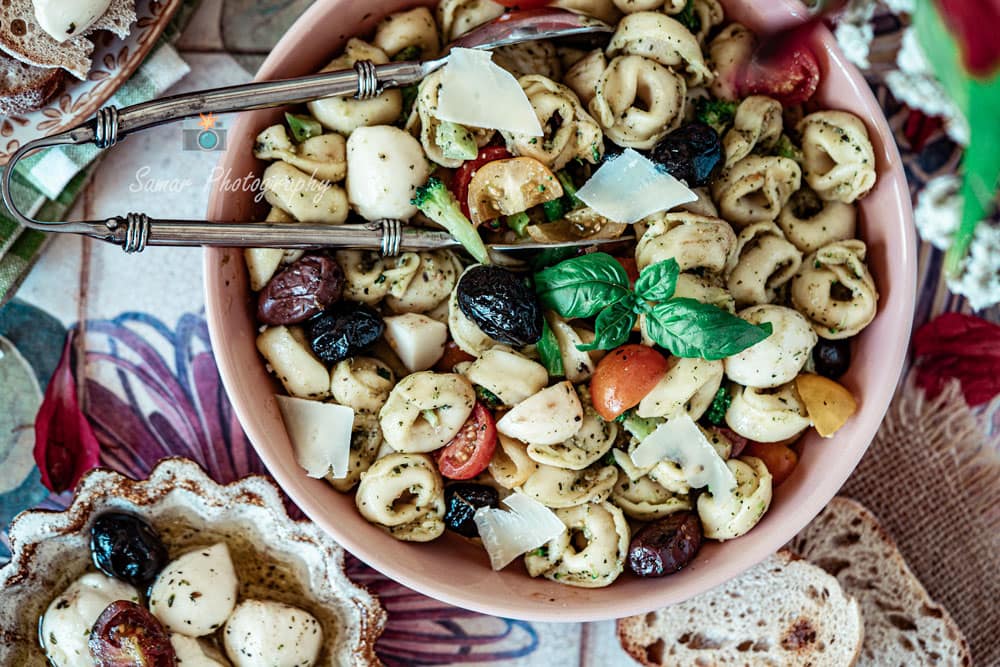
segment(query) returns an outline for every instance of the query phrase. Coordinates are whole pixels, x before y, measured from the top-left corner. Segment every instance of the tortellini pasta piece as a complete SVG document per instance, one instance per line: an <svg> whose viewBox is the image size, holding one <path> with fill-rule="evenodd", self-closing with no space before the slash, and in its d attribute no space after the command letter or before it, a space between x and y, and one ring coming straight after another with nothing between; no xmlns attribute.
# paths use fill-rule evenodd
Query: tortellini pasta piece
<svg viewBox="0 0 1000 667"><path fill-rule="evenodd" d="M673 212L686 212L708 217L719 218L718 210L707 188L701 188L694 188L690 190L698 197L695 201L687 202L676 207Z"/></svg>
<svg viewBox="0 0 1000 667"><path fill-rule="evenodd" d="M865 125L858 117L848 112L828 110L812 113L802 119L798 125L802 145L804 179L822 199L851 203L865 195L874 186L876 179L874 151Z"/></svg>
<svg viewBox="0 0 1000 667"><path fill-rule="evenodd" d="M361 478L355 498L359 511L365 519L385 529L395 538L406 541L426 542L438 538L444 531L444 518L445 509L443 481L433 460L428 455L408 453L393 453L375 461Z"/></svg>
<svg viewBox="0 0 1000 667"><path fill-rule="evenodd" d="M738 23L731 23L719 32L708 45L709 62L716 75L709 86L712 95L723 100L734 101L740 99L740 89L745 67L749 62L756 43L756 38L748 28Z"/></svg>
<svg viewBox="0 0 1000 667"><path fill-rule="evenodd" d="M777 442L793 438L811 425L805 408L792 382L773 389L759 389L751 387L735 387L731 392L732 400L725 416L727 426L740 436L759 442Z"/></svg>
<svg viewBox="0 0 1000 667"><path fill-rule="evenodd" d="M583 422L583 406L576 391L570 382L564 380L540 391L519 403L497 421L497 430L501 433L524 442L539 445L554 445L568 440L579 432Z"/></svg>
<svg viewBox="0 0 1000 667"><path fill-rule="evenodd" d="M607 60L602 49L595 49L576 62L566 73L563 79L563 83L575 92L581 102L585 105L589 105L595 94L599 80L607 68Z"/></svg>
<svg viewBox="0 0 1000 667"><path fill-rule="evenodd" d="M735 538L745 534L758 523L769 508L772 497L773 479L764 462L756 457L746 456L739 459L732 459L726 462L736 479L737 485L733 494L716 496L706 493L698 497L697 508L705 537L722 541Z"/></svg>
<svg viewBox="0 0 1000 667"><path fill-rule="evenodd" d="M723 362L719 360L713 361L697 358L685 358L671 357L668 361L669 366L666 373L647 395L641 400L636 409L636 414L641 418L658 417L669 417L685 410L693 420L699 419L710 406L721 384L723 375Z"/></svg>
<svg viewBox="0 0 1000 667"><path fill-rule="evenodd" d="M376 28L373 44L380 49L390 58L411 47L415 47L420 50L409 58L413 60L430 59L436 58L440 50L440 38L437 25L431 12L427 7L417 7L410 10L392 13L381 21Z"/></svg>
<svg viewBox="0 0 1000 667"><path fill-rule="evenodd" d="M586 112L576 95L570 88L539 75L528 75L520 78L519 82L540 121L544 134L540 137L504 132L508 148L514 155L532 157L556 172L576 157L592 163L599 162L604 152L602 131L595 120Z"/></svg>
<svg viewBox="0 0 1000 667"><path fill-rule="evenodd" d="M347 171L346 150L346 142L343 136L335 133L328 133L312 137L295 146L291 140L284 125L277 124L266 129L257 136L254 145L254 156L259 159L284 161L301 171L314 177L329 182L336 182L344 179Z"/></svg>
<svg viewBox="0 0 1000 667"><path fill-rule="evenodd" d="M538 75L551 79L560 79L562 72L562 65L553 42L543 40L539 40L503 46L493 50L493 62L511 73L514 77L519 79L528 75Z"/></svg>
<svg viewBox="0 0 1000 667"><path fill-rule="evenodd" d="M431 310L447 299L457 284L462 268L455 254L448 250L438 250L415 253L405 253L396 258L395 265L385 271L386 280L388 287L385 303L393 313L423 313Z"/></svg>
<svg viewBox="0 0 1000 667"><path fill-rule="evenodd" d="M353 250L340 250L335 253L336 260L344 272L345 280L343 297L348 300L373 305L379 302L386 295L389 285L384 273L386 268L384 261L378 253L373 251Z"/></svg>
<svg viewBox="0 0 1000 667"><path fill-rule="evenodd" d="M733 125L726 133L722 141L725 157L725 166L729 167L750 154L756 149L770 150L778 141L783 130L782 105L776 100L762 95L754 95L744 99L738 106L734 116Z"/></svg>
<svg viewBox="0 0 1000 667"><path fill-rule="evenodd" d="M698 29L693 33L700 44L704 42L711 29L723 22L724 14L722 7L717 0L692 0L692 12L698 19Z"/></svg>
<svg viewBox="0 0 1000 667"><path fill-rule="evenodd" d="M721 176L712 183L711 190L717 202L723 218L738 228L760 221L774 221L793 193L800 188L801 180L801 169L794 160L778 156L765 156L749 155L722 172Z"/></svg>
<svg viewBox="0 0 1000 667"><path fill-rule="evenodd" d="M504 7L498 3L491 0L440 0L437 7L437 18L445 44L477 27L499 17L504 11Z"/></svg>
<svg viewBox="0 0 1000 667"><path fill-rule="evenodd" d="M448 325L451 338L461 350L477 357L498 343L480 329L478 325L464 314L458 304L457 289L451 292L448 303Z"/></svg>
<svg viewBox="0 0 1000 667"><path fill-rule="evenodd" d="M603 420L590 405L589 394L585 389L581 389L581 394L585 394L586 400L580 401L586 405L581 427L574 436L564 442L552 445L528 444L527 454L534 460L545 465L575 470L581 470L600 460L612 447L618 435L618 424Z"/></svg>
<svg viewBox="0 0 1000 667"><path fill-rule="evenodd" d="M442 148L437 142L437 132L441 122L436 115L440 88L443 71L439 70L424 78L419 85L416 99L405 129L418 137L428 159L441 166L449 168L457 168L463 163L463 159L446 157ZM478 146L482 147L488 143L496 133L493 129L465 128L470 131Z"/></svg>
<svg viewBox="0 0 1000 667"><path fill-rule="evenodd" d="M602 502L608 498L617 480L619 470L613 465L593 465L581 470L572 470L543 464L539 464L538 469L530 475L520 488L523 493L551 508L565 508L595 502Z"/></svg>
<svg viewBox="0 0 1000 667"><path fill-rule="evenodd" d="M683 117L687 87L683 77L653 60L641 56L625 55L615 58L610 62L598 81L593 99L589 103L589 111L602 127L607 138L620 146L641 149L650 149L665 135L678 127Z"/></svg>
<svg viewBox="0 0 1000 667"><path fill-rule="evenodd" d="M728 378L742 385L757 388L770 388L791 382L805 366L818 339L808 320L796 310L782 306L769 304L753 306L740 312L739 317L753 324L771 323L772 329L771 335L752 346L724 360L725 371Z"/></svg>
<svg viewBox="0 0 1000 667"><path fill-rule="evenodd" d="M770 303L775 300L776 290L790 281L801 267L802 253L787 240L777 225L771 222L758 222L745 227L738 236L736 249L726 273L727 285L738 306L743 306Z"/></svg>
<svg viewBox="0 0 1000 667"><path fill-rule="evenodd" d="M598 502L555 511L568 529L546 544L542 549L527 556L525 560L526 567L532 576L543 576L555 582L586 588L594 588L606 586L614 582L623 571L631 534L622 510L608 502Z"/></svg>
<svg viewBox="0 0 1000 667"><path fill-rule="evenodd" d="M497 447L488 465L488 470L494 481L501 487L507 489L512 489L522 486L538 469L538 464L528 456L526 444L499 433Z"/></svg>
<svg viewBox="0 0 1000 667"><path fill-rule="evenodd" d="M386 402L378 414L385 442L398 452L419 453L433 451L445 445L459 432L471 413L475 403L475 392L467 379L458 374L423 371L406 376L392 389Z"/></svg>
<svg viewBox="0 0 1000 667"><path fill-rule="evenodd" d="M418 188L426 182L430 169L419 142L404 130L388 125L378 125L370 127L358 127L351 135L347 142L347 154L348 170L346 185L349 202L360 216L370 221L385 219L408 220L419 211L412 201Z"/></svg>
<svg viewBox="0 0 1000 667"><path fill-rule="evenodd" d="M548 373L545 367L505 346L497 346L486 351L470 365L465 374L471 382L485 388L496 396L507 406L513 406L542 390L548 383Z"/></svg>
<svg viewBox="0 0 1000 667"><path fill-rule="evenodd" d="M597 350L591 351L580 350L577 346L589 343L593 340L593 332L575 327L553 311L545 311L545 318L556 339L560 352L566 379L573 383L580 383L589 380L595 370L596 362L600 359L602 352Z"/></svg>
<svg viewBox="0 0 1000 667"><path fill-rule="evenodd" d="M382 443L382 436L377 417L372 414L355 413L352 431L347 474L341 478L334 477L332 473L325 478L337 491L346 492L352 489L360 480L363 473L367 471L375 460Z"/></svg>
<svg viewBox="0 0 1000 667"><path fill-rule="evenodd" d="M262 179L265 200L271 205L284 211L300 222L340 224L346 220L349 208L345 190L341 187L316 179L285 162L272 162L265 170Z"/></svg>
<svg viewBox="0 0 1000 667"><path fill-rule="evenodd" d="M682 272L700 269L713 273L721 273L729 263L736 248L737 237L731 226L725 220L688 213L666 213L651 217L651 222L636 245L636 261L639 269L673 257Z"/></svg>
<svg viewBox="0 0 1000 667"><path fill-rule="evenodd" d="M350 97L334 97L324 98L307 103L310 114L326 128L347 135L357 128L364 126L391 124L398 119L402 111L402 95L399 89L388 88L372 99L361 100ZM347 43L344 54L329 63L321 72L351 69L359 60L370 60L376 65L389 63L389 58L381 49L353 37Z"/></svg>
<svg viewBox="0 0 1000 667"><path fill-rule="evenodd" d="M712 72L705 64L698 41L685 26L676 20L662 13L649 11L643 11L629 14L621 20L607 48L608 58L620 55L636 55L651 59L666 67L684 70L688 85L695 86L704 84L712 79Z"/></svg>
<svg viewBox="0 0 1000 667"><path fill-rule="evenodd" d="M826 245L807 257L792 282L790 296L795 307L809 319L819 336L828 339L840 339L854 336L871 323L875 316L879 296L872 277L865 263L866 249L864 242L854 239Z"/></svg>
<svg viewBox="0 0 1000 667"><path fill-rule="evenodd" d="M633 481L625 475L620 475L616 485L612 492L611 500L630 518L643 521L653 521L677 512L692 509L691 500L686 496L672 492L646 476Z"/></svg>
<svg viewBox="0 0 1000 667"><path fill-rule="evenodd" d="M684 0L614 0L615 6L622 12L626 14L632 14L638 12L650 12L662 9L666 12L672 14L676 13L682 10L684 5ZM679 4L680 8L674 9Z"/></svg>
<svg viewBox="0 0 1000 667"><path fill-rule="evenodd" d="M810 189L805 187L794 193L779 215L777 222L788 240L804 253L810 253L828 244L853 238L856 230L856 210L854 205L836 201L824 201Z"/></svg>
<svg viewBox="0 0 1000 667"><path fill-rule="evenodd" d="M350 407L357 413L377 414L385 403L395 382L394 374L386 364L374 358L360 356L342 360L335 365L331 374L331 395L337 403Z"/></svg>
<svg viewBox="0 0 1000 667"><path fill-rule="evenodd" d="M709 277L686 273L679 273L674 295L677 298L691 298L703 303L714 305L730 312L735 312L735 300L730 292L719 282Z"/></svg>
<svg viewBox="0 0 1000 667"><path fill-rule="evenodd" d="M300 326L276 326L267 328L257 336L256 345L258 350L268 363L269 368L278 378L289 395L300 398L319 399L327 397L330 392L330 373L321 360L315 356Z"/></svg>
<svg viewBox="0 0 1000 667"><path fill-rule="evenodd" d="M549 2L549 6L557 7L574 11L589 16L596 18L609 24L613 25L617 22L621 15L613 0L554 0Z"/></svg>

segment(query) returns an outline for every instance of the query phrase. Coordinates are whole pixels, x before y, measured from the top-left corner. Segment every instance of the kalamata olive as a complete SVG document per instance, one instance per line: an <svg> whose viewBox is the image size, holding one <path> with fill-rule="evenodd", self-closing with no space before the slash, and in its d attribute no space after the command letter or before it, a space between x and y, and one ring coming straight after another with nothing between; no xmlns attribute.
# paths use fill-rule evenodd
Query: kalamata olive
<svg viewBox="0 0 1000 667"><path fill-rule="evenodd" d="M132 514L117 512L108 512L99 516L92 525L90 546L92 559L96 567L109 576L129 583L139 588L144 588L152 582L168 561L168 553L154 528L144 520Z"/></svg>
<svg viewBox="0 0 1000 667"><path fill-rule="evenodd" d="M330 364L336 363L370 348L381 336L385 327L383 320L377 311L364 304L349 302L339 302L306 322L307 336L313 351L323 361Z"/></svg>
<svg viewBox="0 0 1000 667"><path fill-rule="evenodd" d="M722 160L722 148L720 137L712 127L704 123L695 122L671 132L658 142L650 152L650 158L664 167L674 177L686 181L689 186L694 187L706 185Z"/></svg>
<svg viewBox="0 0 1000 667"><path fill-rule="evenodd" d="M458 305L463 313L480 327L486 335L498 342L515 346L525 346L536 342L540 339L542 331L542 311L538 299L532 290L513 273L503 268L492 266L474 266L464 273L457 286Z"/></svg>
<svg viewBox="0 0 1000 667"><path fill-rule="evenodd" d="M812 352L816 373L834 380L839 379L849 368L851 360L850 339L830 340L820 338L818 342L814 347Z"/></svg>
<svg viewBox="0 0 1000 667"><path fill-rule="evenodd" d="M630 569L637 575L647 577L658 577L675 573L691 562L699 550L702 542L702 528L697 513L686 511L672 514L664 518L646 525L633 536L629 549L628 562Z"/></svg>
<svg viewBox="0 0 1000 667"><path fill-rule="evenodd" d="M285 325L301 322L322 311L341 297L345 279L343 271L333 258L321 255L306 255L274 276L259 294L257 314L258 320L269 325Z"/></svg>
<svg viewBox="0 0 1000 667"><path fill-rule="evenodd" d="M467 537L478 537L478 529L473 519L476 510L481 507L498 507L499 497L497 490L489 486L472 483L460 483L450 485L445 488L446 512L444 519L445 524L448 529Z"/></svg>
<svg viewBox="0 0 1000 667"><path fill-rule="evenodd" d="M88 641L90 653L96 667L134 667L139 664L148 667L176 667L176 655L167 632L160 623L148 610L132 601L118 600L110 604L100 615L94 625Z"/></svg>

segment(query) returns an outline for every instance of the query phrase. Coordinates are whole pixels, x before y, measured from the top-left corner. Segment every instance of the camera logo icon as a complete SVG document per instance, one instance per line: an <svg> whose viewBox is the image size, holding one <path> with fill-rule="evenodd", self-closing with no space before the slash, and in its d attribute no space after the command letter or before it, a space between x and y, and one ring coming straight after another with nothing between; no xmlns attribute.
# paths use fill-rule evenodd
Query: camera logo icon
<svg viewBox="0 0 1000 667"><path fill-rule="evenodd" d="M213 113L206 114L200 114L200 120L195 128L186 128L182 130L183 150L190 151L221 151L226 149L226 131Z"/></svg>

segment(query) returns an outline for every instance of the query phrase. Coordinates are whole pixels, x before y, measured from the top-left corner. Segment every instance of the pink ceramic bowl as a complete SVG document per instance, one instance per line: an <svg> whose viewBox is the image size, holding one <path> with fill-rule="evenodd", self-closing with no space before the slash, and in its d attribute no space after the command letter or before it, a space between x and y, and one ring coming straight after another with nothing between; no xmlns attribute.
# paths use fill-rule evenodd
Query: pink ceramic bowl
<svg viewBox="0 0 1000 667"><path fill-rule="evenodd" d="M485 551L450 534L430 544L401 543L364 520L357 511L352 495L339 493L322 480L310 479L295 462L274 395L276 388L255 348L254 309L241 251L233 249L208 249L205 255L207 313L213 345L226 389L245 430L276 480L310 517L359 558L390 577L426 595L475 611L518 619L548 621L590 621L641 613L692 597L738 575L777 550L811 520L836 493L854 469L875 434L892 397L904 362L914 306L916 246L909 195L899 155L883 113L859 72L846 61L829 32L823 31L814 44L823 76L817 99L827 107L852 111L866 122L876 152L878 186L861 202L861 232L869 248L869 262L880 292L879 315L858 339L853 365L844 382L859 400L859 412L834 438L824 441L813 433L805 441L801 461L792 477L781 486L765 519L746 536L723 544L708 543L691 566L669 578L653 580L624 575L607 589L581 589L529 577L517 563L500 572L491 571ZM349 36L368 34L383 15L415 4L413 0L318 0L286 34L259 70L259 81L315 73L336 54ZM220 162L234 180L248 173L259 175L264 167L250 153L257 132L281 119L281 110L264 110L242 114L229 132L229 149ZM787 23L803 6L789 0L722 0L728 16L756 30ZM207 216L213 221L262 219L263 212L248 193L219 190L214 191Z"/></svg>

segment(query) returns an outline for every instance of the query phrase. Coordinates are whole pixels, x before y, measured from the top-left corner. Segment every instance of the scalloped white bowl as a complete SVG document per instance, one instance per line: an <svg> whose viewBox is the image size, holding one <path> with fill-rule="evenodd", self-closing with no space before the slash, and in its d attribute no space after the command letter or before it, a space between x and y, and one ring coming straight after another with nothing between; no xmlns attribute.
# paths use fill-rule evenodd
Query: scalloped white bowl
<svg viewBox="0 0 1000 667"><path fill-rule="evenodd" d="M144 517L158 529L172 557L190 549L222 540L229 544L241 582L241 595L282 601L307 609L321 621L326 636L321 665L358 666L379 664L373 647L385 624L385 613L377 599L362 587L353 583L344 573L344 551L313 523L289 519L277 487L263 476L250 476L227 485L216 484L197 464L187 459L169 458L158 463L147 480L136 481L104 468L88 472L79 483L72 505L63 512L33 510L17 515L10 528L12 559L0 572L0 665L43 666L47 662L37 642L38 619L50 603L70 583L90 568L89 531L95 517L107 510L128 511ZM265 573L254 583L254 574Z"/></svg>

